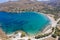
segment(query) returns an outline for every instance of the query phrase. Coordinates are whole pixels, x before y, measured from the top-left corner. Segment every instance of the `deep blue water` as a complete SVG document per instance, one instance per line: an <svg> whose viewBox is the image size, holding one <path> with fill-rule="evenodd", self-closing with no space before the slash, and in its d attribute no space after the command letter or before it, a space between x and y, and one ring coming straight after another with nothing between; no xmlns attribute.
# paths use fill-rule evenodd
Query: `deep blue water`
<svg viewBox="0 0 60 40"><path fill-rule="evenodd" d="M46 26L47 25L51 22L50 21L48 17L42 14L38 14L38 12L24 12L18 13L14 13L8 12L10 13L6 12L0 12L0 26L1 24L0 29L1 27L6 34L12 33L16 31L21 30L27 33L28 34L37 34L38 32L43 30Z"/></svg>

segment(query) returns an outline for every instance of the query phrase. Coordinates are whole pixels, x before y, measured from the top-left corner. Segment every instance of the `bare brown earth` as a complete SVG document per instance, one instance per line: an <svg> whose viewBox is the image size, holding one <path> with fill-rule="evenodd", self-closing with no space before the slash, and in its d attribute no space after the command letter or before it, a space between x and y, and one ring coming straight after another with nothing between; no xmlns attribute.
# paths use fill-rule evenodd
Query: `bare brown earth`
<svg viewBox="0 0 60 40"><path fill-rule="evenodd" d="M2 30L1 28L0 30L0 39L5 40L9 39L8 38L8 37Z"/></svg>
<svg viewBox="0 0 60 40"><path fill-rule="evenodd" d="M9 11L14 10L20 11L18 10L24 10L33 9L34 11L38 11L42 10L43 11L42 9L44 8L48 8L53 9L53 7L49 5L45 4L41 2L34 2L26 0L22 1L22 0L21 1L13 2L10 1L5 3L0 4L0 8L2 8L0 10L7 11L11 10ZM17 9L16 10L16 8L17 8Z"/></svg>

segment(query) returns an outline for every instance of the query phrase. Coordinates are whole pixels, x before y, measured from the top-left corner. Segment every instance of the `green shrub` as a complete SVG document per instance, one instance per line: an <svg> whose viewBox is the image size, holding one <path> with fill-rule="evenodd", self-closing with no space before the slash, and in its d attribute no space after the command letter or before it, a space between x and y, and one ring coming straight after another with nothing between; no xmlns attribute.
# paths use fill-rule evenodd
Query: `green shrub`
<svg viewBox="0 0 60 40"><path fill-rule="evenodd" d="M56 38L56 34L52 34L52 37L55 38Z"/></svg>

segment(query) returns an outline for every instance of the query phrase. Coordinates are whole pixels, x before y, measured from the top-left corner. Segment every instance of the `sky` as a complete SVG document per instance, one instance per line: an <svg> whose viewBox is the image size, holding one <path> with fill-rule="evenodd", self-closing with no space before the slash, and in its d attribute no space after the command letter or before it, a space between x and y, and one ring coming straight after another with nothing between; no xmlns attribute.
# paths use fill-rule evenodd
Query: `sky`
<svg viewBox="0 0 60 40"><path fill-rule="evenodd" d="M40 1L50 1L48 0L37 0Z"/></svg>
<svg viewBox="0 0 60 40"><path fill-rule="evenodd" d="M0 0L0 3L9 1L7 0Z"/></svg>
<svg viewBox="0 0 60 40"><path fill-rule="evenodd" d="M0 3L6 2L10 1L8 0L0 0ZM15 0L11 0L12 1L17 1Z"/></svg>
<svg viewBox="0 0 60 40"><path fill-rule="evenodd" d="M1 3L9 1L10 0L0 0L0 4ZM40 1L49 1L47 0L37 0ZM14 0L12 0L12 1L13 1Z"/></svg>

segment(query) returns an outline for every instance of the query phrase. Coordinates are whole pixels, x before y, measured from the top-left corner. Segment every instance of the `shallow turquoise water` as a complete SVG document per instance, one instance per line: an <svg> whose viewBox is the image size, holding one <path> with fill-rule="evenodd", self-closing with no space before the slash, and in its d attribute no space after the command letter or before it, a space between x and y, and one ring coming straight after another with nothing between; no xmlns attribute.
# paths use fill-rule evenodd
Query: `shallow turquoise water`
<svg viewBox="0 0 60 40"><path fill-rule="evenodd" d="M40 31L42 31L46 26L46 24L47 26L50 22L49 18L42 14L38 14L38 12L27 12L15 13L2 12L0 12L0 24L3 26L0 26L0 28L2 28L5 33L8 34L12 33L16 31L21 30L25 32L30 35L31 34L36 34Z"/></svg>

